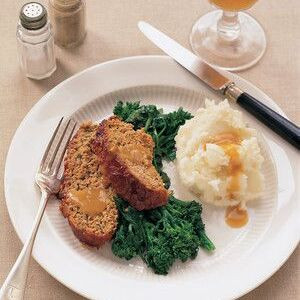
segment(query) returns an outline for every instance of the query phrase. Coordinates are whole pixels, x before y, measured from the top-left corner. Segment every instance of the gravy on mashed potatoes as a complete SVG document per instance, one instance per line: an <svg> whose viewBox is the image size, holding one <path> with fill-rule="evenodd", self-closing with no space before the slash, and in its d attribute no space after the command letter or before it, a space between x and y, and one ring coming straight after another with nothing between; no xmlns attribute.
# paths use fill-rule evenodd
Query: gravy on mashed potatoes
<svg viewBox="0 0 300 300"><path fill-rule="evenodd" d="M256 130L247 127L242 117L242 112L232 109L226 100L215 105L214 101L206 100L205 104L205 108L199 108L194 117L181 126L176 137L177 159L177 166L180 177L183 183L193 192L199 195L203 201L220 206L236 206L241 210L245 210L247 201L257 198L261 195L264 185L264 177L261 171L262 164L264 160L261 154L256 135ZM235 214L230 214L238 217L245 214ZM236 222L239 224L244 222Z"/></svg>

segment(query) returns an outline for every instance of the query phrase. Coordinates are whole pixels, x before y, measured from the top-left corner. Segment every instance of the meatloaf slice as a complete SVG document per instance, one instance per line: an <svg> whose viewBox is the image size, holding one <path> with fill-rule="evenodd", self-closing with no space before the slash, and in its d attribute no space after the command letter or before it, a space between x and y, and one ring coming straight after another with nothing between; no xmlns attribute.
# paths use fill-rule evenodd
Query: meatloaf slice
<svg viewBox="0 0 300 300"><path fill-rule="evenodd" d="M93 145L94 151L97 155L99 159L102 174L106 177L116 193L129 202L131 206L139 210L151 209L166 204L168 197L168 193L165 188L162 180L152 163L153 155L154 143L151 136L146 133L143 129L135 131L132 125L122 121L117 117L112 117L100 123L96 137Z"/></svg>
<svg viewBox="0 0 300 300"><path fill-rule="evenodd" d="M64 162L64 171L63 178L58 196L61 200L60 209L63 215L68 221L75 235L81 242L98 248L107 241L111 239L117 227L117 209L113 197L115 195L111 187L104 185L103 178L99 168L99 161L93 152L91 145L96 135L98 125L88 122L81 125L79 129L68 145L66 156ZM86 212L74 196L87 191L97 192L96 196L101 195L101 200L104 205L102 210L92 214Z"/></svg>

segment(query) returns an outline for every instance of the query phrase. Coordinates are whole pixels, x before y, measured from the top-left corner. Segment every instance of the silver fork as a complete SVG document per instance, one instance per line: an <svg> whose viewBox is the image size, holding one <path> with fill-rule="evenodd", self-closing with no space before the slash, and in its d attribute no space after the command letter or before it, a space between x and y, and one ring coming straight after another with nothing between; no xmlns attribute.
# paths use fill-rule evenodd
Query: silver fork
<svg viewBox="0 0 300 300"><path fill-rule="evenodd" d="M40 166L35 178L37 184L40 188L41 192L41 199L37 213L29 236L24 244L23 248L0 290L0 300L13 299L23 299L25 289L29 263L34 242L47 202L51 195L56 194L59 190L60 183L59 172L67 146L74 132L77 123L71 119L64 123L62 118L56 128L47 147L40 164Z"/></svg>

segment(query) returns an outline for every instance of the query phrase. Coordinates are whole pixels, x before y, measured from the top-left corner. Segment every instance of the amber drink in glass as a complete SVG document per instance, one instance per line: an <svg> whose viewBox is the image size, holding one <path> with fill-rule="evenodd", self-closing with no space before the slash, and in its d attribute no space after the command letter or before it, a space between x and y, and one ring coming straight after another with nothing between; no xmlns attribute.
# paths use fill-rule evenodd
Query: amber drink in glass
<svg viewBox="0 0 300 300"><path fill-rule="evenodd" d="M194 25L190 37L190 43L195 53L204 60L210 64L227 70L234 71L242 70L250 67L257 63L264 54L266 47L266 40L264 31L260 24L251 16L241 11L251 8L258 0L210 0L211 3L220 10L213 11L201 17Z"/></svg>

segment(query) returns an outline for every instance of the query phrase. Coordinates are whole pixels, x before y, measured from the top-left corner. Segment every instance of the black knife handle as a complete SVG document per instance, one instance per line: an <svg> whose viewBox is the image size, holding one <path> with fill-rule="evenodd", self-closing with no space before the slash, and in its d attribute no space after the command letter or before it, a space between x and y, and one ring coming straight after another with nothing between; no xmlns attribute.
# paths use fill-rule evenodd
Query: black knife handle
<svg viewBox="0 0 300 300"><path fill-rule="evenodd" d="M298 149L300 149L300 129L299 127L259 101L247 93L243 92L237 99L237 103L267 126L287 141Z"/></svg>

